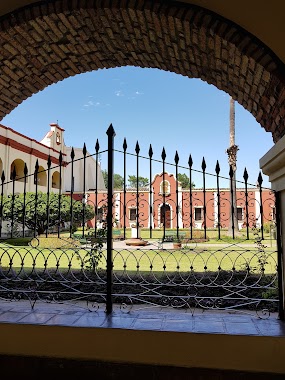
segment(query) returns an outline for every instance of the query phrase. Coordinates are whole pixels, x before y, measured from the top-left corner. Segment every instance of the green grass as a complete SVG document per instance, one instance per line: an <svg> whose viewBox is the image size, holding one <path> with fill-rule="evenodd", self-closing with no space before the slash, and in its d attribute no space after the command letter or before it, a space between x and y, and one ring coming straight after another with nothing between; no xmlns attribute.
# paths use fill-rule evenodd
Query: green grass
<svg viewBox="0 0 285 380"><path fill-rule="evenodd" d="M244 270L248 266L257 273L259 267L257 250L250 248L241 248L236 246L230 247L228 246L219 248L207 247L195 248L195 250L188 249L174 250L126 250L114 250L113 254L114 266L114 271L118 272L122 272L126 271L132 273L137 272L137 266L139 266L139 271L144 273L157 272L189 272L191 265L194 272L204 272L206 267L208 271L217 271L219 267L223 270ZM58 268L65 271L69 267L74 270L79 269L87 257L88 251L80 248L70 249L57 249L22 247L8 247L4 244L0 244L0 264L2 268L9 268L11 262L13 263L12 267L16 271L22 266L28 270L34 267L42 270L45 266L47 269ZM266 259L265 272L267 274L276 272L276 251L266 247L265 252ZM105 269L106 267L105 251L99 267Z"/></svg>

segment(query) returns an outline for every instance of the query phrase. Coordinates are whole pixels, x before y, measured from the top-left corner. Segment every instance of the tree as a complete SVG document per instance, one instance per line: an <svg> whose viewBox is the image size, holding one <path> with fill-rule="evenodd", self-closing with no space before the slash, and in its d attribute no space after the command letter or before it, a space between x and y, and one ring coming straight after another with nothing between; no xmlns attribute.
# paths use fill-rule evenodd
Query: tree
<svg viewBox="0 0 285 380"><path fill-rule="evenodd" d="M145 187L149 185L149 181L148 178L139 176L138 179L138 187ZM137 176L133 175L129 175L128 179L129 185L132 188L136 188L137 186Z"/></svg>
<svg viewBox="0 0 285 380"><path fill-rule="evenodd" d="M58 225L59 223L71 221L71 197L62 194L59 199L59 195L54 193L50 193L48 202L47 193L38 192L36 200L36 194L32 192L27 192L25 195L25 202L24 199L24 194L14 195L14 204L11 196L3 198L3 219L8 221L23 225L23 222L27 228L33 230L36 228L37 233L40 234L44 233L47 229ZM83 202L72 200L73 210L73 223L78 224L83 222ZM94 217L94 210L90 205L86 204L85 209L84 221L86 222ZM60 216L59 213L59 202L60 200Z"/></svg>
<svg viewBox="0 0 285 380"><path fill-rule="evenodd" d="M237 207L236 202L236 172L237 166L236 166L238 146L235 143L235 105L234 100L231 96L230 101L230 121L229 148L227 149L228 159L229 164L232 171L232 182L230 179L230 187L232 183L232 196L230 200L231 211L230 214L229 226L228 230L229 234L232 234L233 230L238 233ZM233 212L233 218L231 217Z"/></svg>
<svg viewBox="0 0 285 380"><path fill-rule="evenodd" d="M114 174L113 179L113 185L114 189L121 189L123 188L124 180L122 176L118 174ZM108 187L108 174L107 170L102 170L102 175L103 173L104 182L107 189Z"/></svg>
<svg viewBox="0 0 285 380"><path fill-rule="evenodd" d="M177 179L180 183L182 188L185 189L189 189L190 187L190 181L188 176L185 173L181 174L183 173L178 173ZM191 188L195 188L195 184L193 181L191 184Z"/></svg>

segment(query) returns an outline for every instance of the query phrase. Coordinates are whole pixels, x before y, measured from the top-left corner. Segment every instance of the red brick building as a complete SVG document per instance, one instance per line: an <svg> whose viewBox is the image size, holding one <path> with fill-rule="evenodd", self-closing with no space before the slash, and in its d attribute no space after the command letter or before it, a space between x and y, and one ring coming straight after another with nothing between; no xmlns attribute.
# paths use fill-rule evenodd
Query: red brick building
<svg viewBox="0 0 285 380"><path fill-rule="evenodd" d="M203 229L206 223L206 228L216 228L219 223L222 228L228 228L231 216L231 193L229 188L218 189L183 189L173 174L165 173L156 174L150 186L138 190L127 188L125 192L121 190L114 190L114 221L117 227L130 227L138 222L140 227L149 228L162 228L164 223L166 228L189 228L192 220L192 228ZM246 195L245 189L238 188L236 192L236 210L239 228L245 227L247 223L251 227L271 222L275 217L275 200L274 193L268 189L255 188L248 188ZM107 201L107 192L103 191L99 192L88 192L86 199L88 204L95 207L96 203L98 208L97 219L97 227L104 220ZM95 218L88 222L89 227L95 227ZM73 195L78 199L82 199L82 193Z"/></svg>

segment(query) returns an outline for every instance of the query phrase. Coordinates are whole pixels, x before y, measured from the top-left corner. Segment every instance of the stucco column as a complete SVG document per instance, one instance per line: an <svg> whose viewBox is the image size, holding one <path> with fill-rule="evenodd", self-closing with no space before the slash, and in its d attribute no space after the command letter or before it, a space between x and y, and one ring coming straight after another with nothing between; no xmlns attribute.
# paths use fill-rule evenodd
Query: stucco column
<svg viewBox="0 0 285 380"><path fill-rule="evenodd" d="M284 297L285 291L285 283L284 279L285 267L284 261L285 253L285 135L259 160L261 170L265 175L269 176L269 180L271 183L272 190L276 191L277 195L276 220L280 219L280 236L281 236L278 249L279 253L279 259L278 263L282 269L281 274L279 274L279 281L281 290L280 295L281 293L280 301L282 304L280 310L280 318L284 320L284 311L285 301ZM279 208L279 214L277 213Z"/></svg>

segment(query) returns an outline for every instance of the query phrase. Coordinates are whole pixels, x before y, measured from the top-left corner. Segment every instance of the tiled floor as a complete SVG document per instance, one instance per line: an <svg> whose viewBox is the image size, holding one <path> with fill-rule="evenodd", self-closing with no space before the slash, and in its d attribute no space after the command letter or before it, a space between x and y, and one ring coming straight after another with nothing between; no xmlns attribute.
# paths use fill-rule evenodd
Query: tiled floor
<svg viewBox="0 0 285 380"><path fill-rule="evenodd" d="M279 320L277 314L271 315L269 319L260 319L255 315L250 315L240 312L203 311L196 310L193 316L189 311L160 308L154 308L126 311L115 305L112 315L106 315L103 304L101 309L90 311L84 303L79 303L75 305L37 302L32 310L29 301L0 301L0 323L9 323L70 326L112 328L118 328L142 330L170 331L200 333L232 334L239 335L280 336L285 336L285 323Z"/></svg>

